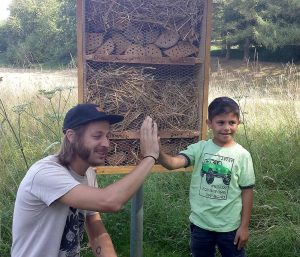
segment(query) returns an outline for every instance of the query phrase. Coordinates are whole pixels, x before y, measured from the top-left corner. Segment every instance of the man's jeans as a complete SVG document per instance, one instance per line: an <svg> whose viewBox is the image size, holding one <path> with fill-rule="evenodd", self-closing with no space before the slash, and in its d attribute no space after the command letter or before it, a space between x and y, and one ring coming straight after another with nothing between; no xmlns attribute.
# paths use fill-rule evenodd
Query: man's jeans
<svg viewBox="0 0 300 257"><path fill-rule="evenodd" d="M195 225L191 223L191 240L190 245L193 257L214 257L215 255L216 247L217 245L222 257L246 257L244 248L237 250L237 245L234 245L234 240L236 231L228 232L215 232L202 229Z"/></svg>

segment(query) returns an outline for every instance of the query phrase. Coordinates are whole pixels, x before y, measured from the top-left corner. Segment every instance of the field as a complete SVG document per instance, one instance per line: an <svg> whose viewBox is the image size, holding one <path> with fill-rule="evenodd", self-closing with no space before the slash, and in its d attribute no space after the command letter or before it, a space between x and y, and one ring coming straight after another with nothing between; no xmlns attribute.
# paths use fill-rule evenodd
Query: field
<svg viewBox="0 0 300 257"><path fill-rule="evenodd" d="M300 257L300 98L300 66L291 63L279 64L255 62L245 63L213 59L211 66L209 101L218 96L227 95L237 100L242 108L242 120L236 140L252 153L256 175L255 199L250 228L250 239L247 248L248 257ZM11 240L11 226L14 200L17 188L29 165L42 157L57 150L61 139L61 123L66 110L77 102L77 85L76 70L45 71L39 70L21 70L0 68L0 139L0 237L0 257L9 256ZM174 174L152 174L144 184L144 257L190 257L188 246L189 238L188 218L189 214L188 196L190 173L178 173ZM114 243L119 257L129 256L130 205L128 202L120 213L102 215ZM99 185L104 186L120 177L119 175L99 177ZM88 248L84 247L82 256L92 256Z"/></svg>

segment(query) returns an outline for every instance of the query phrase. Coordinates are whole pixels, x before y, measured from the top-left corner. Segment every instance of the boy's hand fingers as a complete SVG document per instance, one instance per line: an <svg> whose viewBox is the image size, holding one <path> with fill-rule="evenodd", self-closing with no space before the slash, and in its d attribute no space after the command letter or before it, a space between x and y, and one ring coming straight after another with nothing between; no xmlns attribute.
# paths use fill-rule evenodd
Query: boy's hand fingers
<svg viewBox="0 0 300 257"><path fill-rule="evenodd" d="M234 241L234 245L237 245L239 240L238 239L238 234L236 234L235 237Z"/></svg>
<svg viewBox="0 0 300 257"><path fill-rule="evenodd" d="M237 245L237 249L240 250L244 247L247 241L247 240L242 238L239 234L236 234L234 241L234 245Z"/></svg>
<svg viewBox="0 0 300 257"><path fill-rule="evenodd" d="M238 250L240 250L246 245L247 241L248 240L244 240L240 239L238 245Z"/></svg>

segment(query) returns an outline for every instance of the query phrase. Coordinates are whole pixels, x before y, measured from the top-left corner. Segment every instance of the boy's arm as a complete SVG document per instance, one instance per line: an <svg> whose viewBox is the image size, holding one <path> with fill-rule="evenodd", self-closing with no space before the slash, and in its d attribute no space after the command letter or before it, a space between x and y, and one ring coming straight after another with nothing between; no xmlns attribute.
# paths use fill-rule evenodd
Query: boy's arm
<svg viewBox="0 0 300 257"><path fill-rule="evenodd" d="M115 251L110 237L106 230L104 225L101 220L100 216L97 212L97 214L88 216L86 218L86 228L89 239L89 244L92 249L95 257L117 257L117 255Z"/></svg>
<svg viewBox="0 0 300 257"><path fill-rule="evenodd" d="M160 164L169 170L172 170L184 167L188 164L188 161L186 157L182 155L172 156L161 151L160 150L158 161Z"/></svg>
<svg viewBox="0 0 300 257"><path fill-rule="evenodd" d="M248 228L250 222L251 212L253 204L253 188L245 188L247 189L242 189L242 211L241 224L236 233L234 244L237 245L238 250L239 250L243 247L244 247L247 242L249 234Z"/></svg>

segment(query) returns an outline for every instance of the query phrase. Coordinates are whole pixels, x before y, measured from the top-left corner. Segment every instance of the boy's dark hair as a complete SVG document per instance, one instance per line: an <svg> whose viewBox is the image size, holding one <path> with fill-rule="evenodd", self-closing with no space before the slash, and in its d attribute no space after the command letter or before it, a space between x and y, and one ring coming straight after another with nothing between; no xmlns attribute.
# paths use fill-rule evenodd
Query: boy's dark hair
<svg viewBox="0 0 300 257"><path fill-rule="evenodd" d="M208 108L208 119L211 120L216 116L221 114L228 113L234 113L239 119L240 115L240 109L238 104L232 99L228 97L217 97L219 98L215 98L210 104Z"/></svg>

